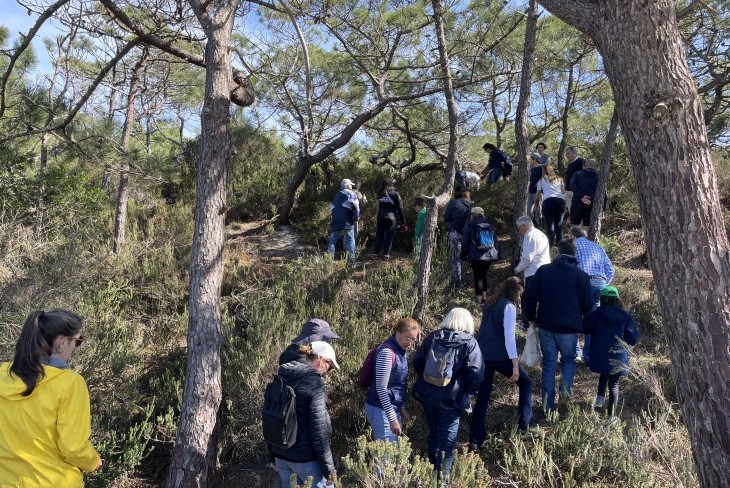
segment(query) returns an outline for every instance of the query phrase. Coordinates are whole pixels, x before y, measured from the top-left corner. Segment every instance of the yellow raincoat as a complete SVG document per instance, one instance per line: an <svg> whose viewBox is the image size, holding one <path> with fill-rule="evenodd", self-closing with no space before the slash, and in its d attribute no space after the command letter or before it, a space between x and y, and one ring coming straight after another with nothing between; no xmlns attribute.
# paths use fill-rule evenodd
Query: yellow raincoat
<svg viewBox="0 0 730 488"><path fill-rule="evenodd" d="M27 389L22 380L9 374L10 363L3 363L0 367L0 488L18 487L27 488L53 487L74 488L83 486L83 471L91 471L98 465L100 458L90 441L90 400L85 380L73 370L44 366L45 376L41 379L31 395L26 397L20 395Z"/></svg>

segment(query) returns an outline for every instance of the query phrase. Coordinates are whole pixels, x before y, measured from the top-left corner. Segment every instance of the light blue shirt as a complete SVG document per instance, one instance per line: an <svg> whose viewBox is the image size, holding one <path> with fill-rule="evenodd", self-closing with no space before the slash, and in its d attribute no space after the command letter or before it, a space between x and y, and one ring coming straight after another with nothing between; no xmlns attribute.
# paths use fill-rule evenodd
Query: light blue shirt
<svg viewBox="0 0 730 488"><path fill-rule="evenodd" d="M584 237L580 237L574 241L577 249L576 256L578 263L578 267L592 277L597 276L605 278L606 284L610 283L615 273L614 268L604 249L598 244Z"/></svg>

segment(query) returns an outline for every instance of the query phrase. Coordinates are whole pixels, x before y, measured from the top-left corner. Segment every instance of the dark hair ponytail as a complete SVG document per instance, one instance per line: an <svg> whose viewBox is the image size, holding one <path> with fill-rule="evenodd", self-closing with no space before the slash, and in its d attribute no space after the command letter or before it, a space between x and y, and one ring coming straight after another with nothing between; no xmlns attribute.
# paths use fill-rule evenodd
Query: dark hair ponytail
<svg viewBox="0 0 730 488"><path fill-rule="evenodd" d="M16 344L14 357L9 371L20 378L26 384L26 389L22 395L27 396L33 392L39 380L45 374L42 361L51 355L54 339L59 336L73 337L82 329L82 319L74 313L63 309L52 309L48 311L35 310L30 313L24 322L19 339Z"/></svg>
<svg viewBox="0 0 730 488"><path fill-rule="evenodd" d="M384 179L378 191L378 195L381 197L387 195L389 190L394 189L395 182L394 180L390 178L385 178L387 179Z"/></svg>

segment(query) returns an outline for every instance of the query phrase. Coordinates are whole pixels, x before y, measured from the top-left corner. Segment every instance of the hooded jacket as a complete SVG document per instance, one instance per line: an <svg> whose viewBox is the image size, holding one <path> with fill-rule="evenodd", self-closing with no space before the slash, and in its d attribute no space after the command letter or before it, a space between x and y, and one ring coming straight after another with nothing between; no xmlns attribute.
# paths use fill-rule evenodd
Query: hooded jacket
<svg viewBox="0 0 730 488"><path fill-rule="evenodd" d="M297 434L296 442L288 449L273 447L272 454L276 457L289 461L299 463L318 461L326 478L336 471L330 445L332 430L330 418L326 405L325 384L321 374L316 371L308 364L296 361L292 361L279 366L278 374L294 389L296 396Z"/></svg>
<svg viewBox="0 0 730 488"><path fill-rule="evenodd" d="M570 183L570 187L574 194L574 201L580 200L585 196L587 196L593 200L596 192L600 177L597 171L592 168L585 168L585 169L578 171L573 175Z"/></svg>
<svg viewBox="0 0 730 488"><path fill-rule="evenodd" d="M462 236L462 253L467 255L468 261L493 261L498 260L499 255L498 250L498 245L496 231L492 225L491 226L483 216L479 216L469 221L465 226ZM491 227L494 233L495 241L495 246L494 250L479 250L474 243L478 236L479 232L483 229L487 229Z"/></svg>
<svg viewBox="0 0 730 488"><path fill-rule="evenodd" d="M353 228L355 223L359 220L360 212L358 199L355 193L347 189L343 189L336 194L330 206L332 214L332 219L330 227L331 232L343 230L348 230Z"/></svg>
<svg viewBox="0 0 730 488"><path fill-rule="evenodd" d="M614 305L602 305L583 319L584 333L591 335L590 352L590 369L594 372L601 374L615 374L624 375L628 374L628 366L629 362L628 353L619 343L620 339L633 346L638 341L639 333L632 315L628 312Z"/></svg>
<svg viewBox="0 0 730 488"><path fill-rule="evenodd" d="M559 254L552 263L541 266L529 281L522 299L523 318L529 321L536 321L539 327L549 331L561 333L574 333L583 332L582 316L590 312L594 304L593 294L589 275L578 268L577 259L573 256Z"/></svg>
<svg viewBox="0 0 730 488"><path fill-rule="evenodd" d="M69 369L61 369L50 366L43 366L45 373L29 396L21 396L27 385L19 378L9 373L10 362L0 365L0 487L42 488L54 486L68 488L74 488L83 486L83 471L94 471L100 460L100 456L91 444L90 403L87 385L79 374Z"/></svg>
<svg viewBox="0 0 730 488"><path fill-rule="evenodd" d="M441 328L429 334L414 354L412 362L414 369L419 376L412 390L416 398L429 397L444 400L445 406L454 407L461 410L467 410L470 406L470 397L476 394L484 378L484 364L479 346L475 338L466 332ZM452 378L449 384L443 387L436 386L426 382L423 377L427 356L436 335L443 336L442 340L447 347L456 348Z"/></svg>
<svg viewBox="0 0 730 488"><path fill-rule="evenodd" d="M455 230L460 233L462 233L470 215L471 210L474 206L473 202L466 198L462 197L457 199L451 199L448 203L444 211L444 220L448 225L448 230L450 231Z"/></svg>

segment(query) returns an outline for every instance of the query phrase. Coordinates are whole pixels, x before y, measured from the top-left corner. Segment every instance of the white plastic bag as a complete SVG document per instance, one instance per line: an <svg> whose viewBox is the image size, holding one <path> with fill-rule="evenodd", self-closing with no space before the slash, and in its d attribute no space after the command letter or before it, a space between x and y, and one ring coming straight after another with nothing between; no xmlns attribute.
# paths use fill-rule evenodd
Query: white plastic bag
<svg viewBox="0 0 730 488"><path fill-rule="evenodd" d="M525 366L531 368L538 366L541 362L542 357L541 354L536 330L534 326L530 326L527 331L527 338L523 353L520 359L520 363Z"/></svg>

